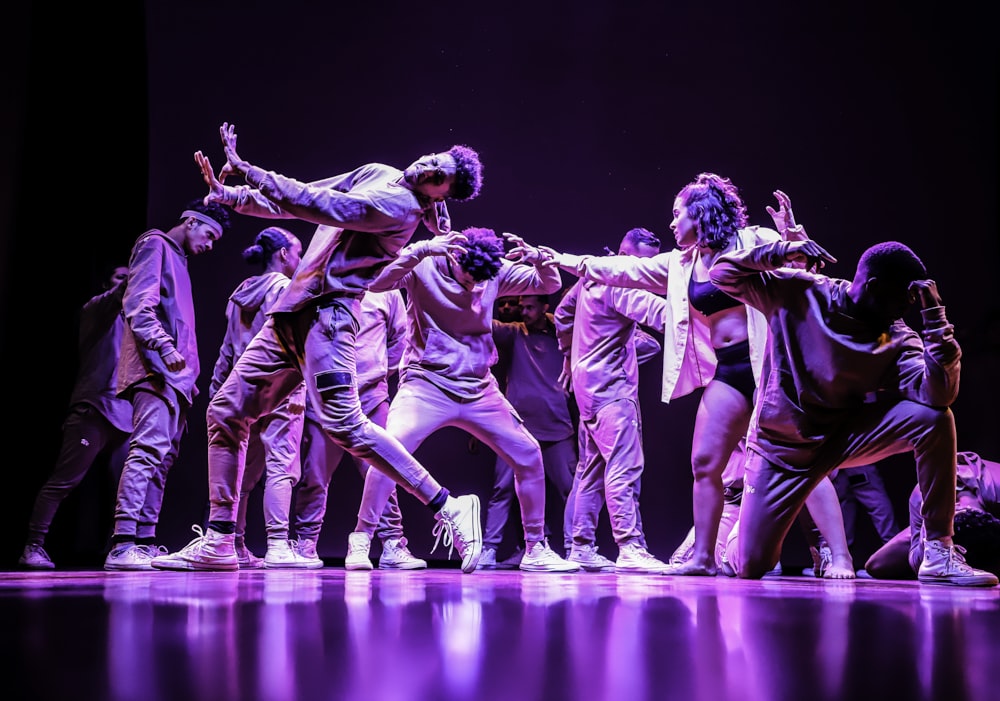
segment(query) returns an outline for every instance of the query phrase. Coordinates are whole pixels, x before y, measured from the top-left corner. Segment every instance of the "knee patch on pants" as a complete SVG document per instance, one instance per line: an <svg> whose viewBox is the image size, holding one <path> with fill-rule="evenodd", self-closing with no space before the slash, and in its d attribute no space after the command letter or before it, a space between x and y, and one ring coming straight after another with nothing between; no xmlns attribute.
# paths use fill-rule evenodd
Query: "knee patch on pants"
<svg viewBox="0 0 1000 701"><path fill-rule="evenodd" d="M339 371L326 371L315 375L316 387L321 396L327 396L338 391L352 389L354 385L354 376L350 373Z"/></svg>

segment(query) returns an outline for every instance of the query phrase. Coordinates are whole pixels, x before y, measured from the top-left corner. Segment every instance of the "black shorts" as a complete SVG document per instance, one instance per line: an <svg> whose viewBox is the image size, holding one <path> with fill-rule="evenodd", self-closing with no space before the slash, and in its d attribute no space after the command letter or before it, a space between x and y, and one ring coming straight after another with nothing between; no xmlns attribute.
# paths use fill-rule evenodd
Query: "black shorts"
<svg viewBox="0 0 1000 701"><path fill-rule="evenodd" d="M756 386L749 354L749 343L747 339L743 341L726 347L715 349L717 364L714 379L729 385L744 395L752 405Z"/></svg>

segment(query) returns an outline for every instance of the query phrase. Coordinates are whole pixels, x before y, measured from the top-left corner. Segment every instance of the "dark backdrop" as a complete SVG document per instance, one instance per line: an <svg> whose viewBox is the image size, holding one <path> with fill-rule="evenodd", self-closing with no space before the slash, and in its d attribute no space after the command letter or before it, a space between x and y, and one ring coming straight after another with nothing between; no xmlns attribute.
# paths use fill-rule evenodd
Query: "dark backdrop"
<svg viewBox="0 0 1000 701"><path fill-rule="evenodd" d="M827 272L849 278L860 251L878 240L897 239L910 244L928 263L965 349L962 394L956 406L960 448L1000 456L996 406L999 310L992 288L997 257L996 184L997 52L985 18L972 7L850 2L815 8L774 0L758 3L566 2L434 3L181 2L64 9L35 2L14 7L3 50L10 73L5 123L0 339L6 391L2 563L16 562L33 496L52 466L75 369L75 313L96 288L105 263L126 260L133 240L147 227L170 228L186 201L205 192L191 154L200 148L221 166L220 123L236 123L241 154L253 163L306 181L332 175L374 160L403 167L419 155L463 142L481 152L486 184L478 200L451 206L455 226L484 225L571 252L599 252L635 225L651 228L670 246L670 209L676 191L702 170L729 176L740 187L754 222L771 225L765 210L776 187L789 193L798 220L841 261ZM168 484L159 536L173 549L188 541L190 524L202 521L206 497L205 392L222 334L225 298L250 271L239 255L264 222L237 216L234 230L212 252L191 260L203 374L188 433ZM666 405L659 402L659 361L643 366L641 394L647 458L642 508L651 550L665 558L691 523L689 445L698 393ZM49 545L64 562L99 562L111 509L94 507L112 488L96 470L60 511ZM449 488L489 495L492 459L485 451L470 454L465 433L446 429L428 441L417 454ZM321 554L342 557L356 510L361 479L346 464L335 476ZM410 541L420 553L430 548L430 517L408 494L402 500ZM885 473L901 516L914 479L911 458L887 460ZM308 243L313 228L291 221L290 227ZM801 560L801 544L793 533L788 551ZM250 539L263 538L255 516ZM866 555L864 527L856 555Z"/></svg>

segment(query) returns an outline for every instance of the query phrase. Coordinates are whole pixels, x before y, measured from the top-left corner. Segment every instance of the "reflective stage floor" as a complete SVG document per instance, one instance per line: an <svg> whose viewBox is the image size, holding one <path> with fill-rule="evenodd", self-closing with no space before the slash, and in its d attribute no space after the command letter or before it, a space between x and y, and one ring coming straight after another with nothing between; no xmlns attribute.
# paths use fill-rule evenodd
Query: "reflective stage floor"
<svg viewBox="0 0 1000 701"><path fill-rule="evenodd" d="M513 700L517 701L682 699L688 701L964 700L989 701L1000 698L1000 588L972 589L867 580L839 582L800 577L770 577L760 581L609 574L548 575L503 571L462 575L457 569L355 572L329 566L323 570L208 573L61 571L44 573L0 572L0 622L6 699L99 701L362 700Z"/></svg>

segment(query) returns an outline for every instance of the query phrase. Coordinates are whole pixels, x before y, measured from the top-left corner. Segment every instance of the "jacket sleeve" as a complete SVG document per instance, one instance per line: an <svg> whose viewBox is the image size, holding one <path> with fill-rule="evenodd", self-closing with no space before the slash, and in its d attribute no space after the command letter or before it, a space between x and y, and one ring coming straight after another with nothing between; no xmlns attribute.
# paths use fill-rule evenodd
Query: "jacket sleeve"
<svg viewBox="0 0 1000 701"><path fill-rule="evenodd" d="M617 288L611 287L610 304L621 315L644 326L662 331L664 327L667 310L667 303L665 298L653 294L644 290Z"/></svg>
<svg viewBox="0 0 1000 701"><path fill-rule="evenodd" d="M114 323L116 317L122 314L123 308L123 300L127 279L121 281L112 287L93 297L82 306L80 313L80 319L94 320L90 323L80 323L80 330L79 347L84 348L94 347L99 337Z"/></svg>
<svg viewBox="0 0 1000 701"><path fill-rule="evenodd" d="M387 377L398 371L406 343L407 323L404 301L401 294L397 291L390 291L387 296L387 326L386 330L387 342Z"/></svg>
<svg viewBox="0 0 1000 701"><path fill-rule="evenodd" d="M726 254L717 258L709 271L710 280L716 287L735 299L763 311L766 307L766 290L770 272L785 266L785 254L789 245L788 241L779 240Z"/></svg>
<svg viewBox="0 0 1000 701"><path fill-rule="evenodd" d="M314 182L306 183L269 171L253 167L247 174L247 181L256 180L257 188L237 189L234 209L240 213L269 218L296 218L316 224L346 228L356 231L377 233L400 227L400 215L408 211L413 196L402 188L395 192L382 188L351 190L355 181L360 180L368 166L363 166L353 172Z"/></svg>
<svg viewBox="0 0 1000 701"><path fill-rule="evenodd" d="M566 293L557 306L553 316L559 348L567 358L571 354L574 321L576 308L582 281L577 281Z"/></svg>
<svg viewBox="0 0 1000 701"><path fill-rule="evenodd" d="M227 321L226 332L220 347L218 356L214 365L208 391L209 400L215 395L231 371L236 360L230 325ZM227 302L226 319L231 319L233 314L239 314L232 301Z"/></svg>
<svg viewBox="0 0 1000 701"><path fill-rule="evenodd" d="M504 260L501 270L498 276L498 297L517 296L524 294L553 294L559 291L562 285L561 277L557 268L548 266L517 263Z"/></svg>
<svg viewBox="0 0 1000 701"><path fill-rule="evenodd" d="M919 403L936 407L946 407L952 405L958 396L961 364L961 349L954 336L953 326L947 321L944 306L921 309L923 329L920 335L921 342L909 343L897 360L899 379L899 389L902 395Z"/></svg>
<svg viewBox="0 0 1000 701"><path fill-rule="evenodd" d="M638 364L641 365L654 357L662 351L662 345L658 339L643 329L637 326L634 331L633 340L636 350L636 356Z"/></svg>
<svg viewBox="0 0 1000 701"><path fill-rule="evenodd" d="M651 257L643 258L626 255L615 255L588 257L580 263L580 273L582 277L610 286L647 290L660 294L667 294L668 264L671 252L664 252Z"/></svg>
<svg viewBox="0 0 1000 701"><path fill-rule="evenodd" d="M157 353L162 357L176 349L175 341L163 326L157 314L160 302L160 284L163 261L164 245L159 236L154 235L143 238L135 245L129 265L128 281L123 300L123 309L126 320L138 344Z"/></svg>
<svg viewBox="0 0 1000 701"><path fill-rule="evenodd" d="M409 243L401 249L396 258L383 267L376 278L369 286L369 290L373 292L381 292L406 288L408 277L414 269L429 253L430 242L426 240Z"/></svg>

